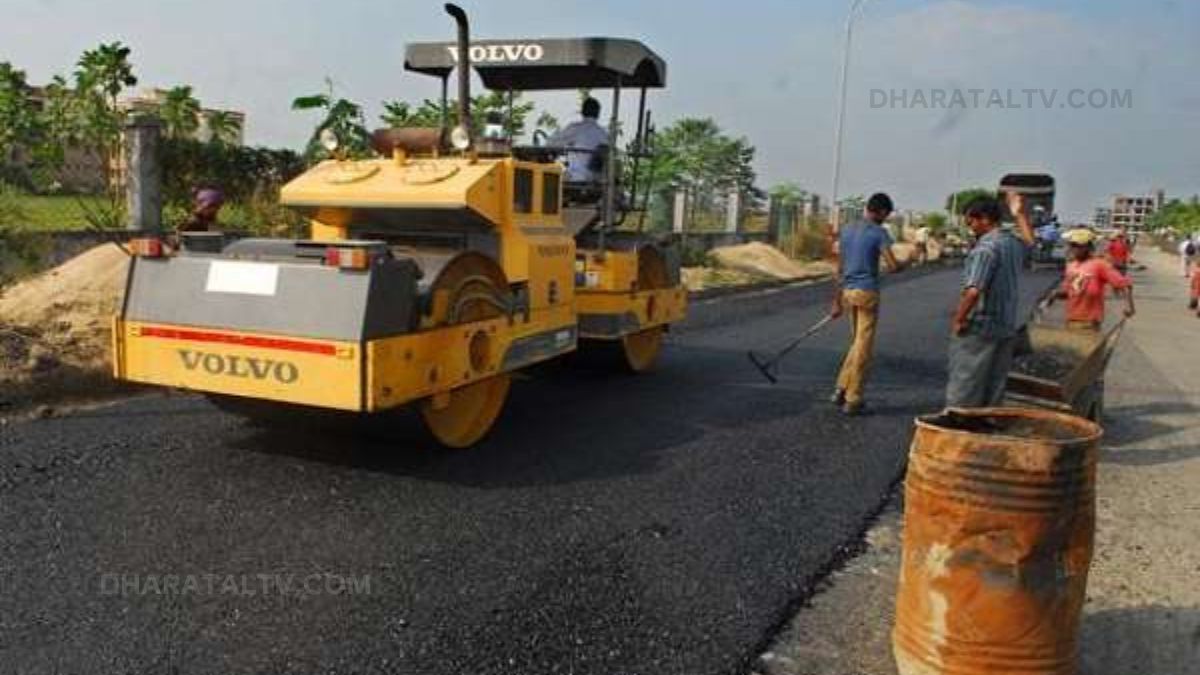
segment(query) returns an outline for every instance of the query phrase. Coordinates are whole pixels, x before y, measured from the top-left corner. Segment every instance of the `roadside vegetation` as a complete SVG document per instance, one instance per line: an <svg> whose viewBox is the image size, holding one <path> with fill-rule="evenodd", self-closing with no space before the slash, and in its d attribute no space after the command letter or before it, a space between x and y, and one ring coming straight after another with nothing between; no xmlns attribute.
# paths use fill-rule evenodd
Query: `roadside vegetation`
<svg viewBox="0 0 1200 675"><path fill-rule="evenodd" d="M1171 200L1159 211L1152 216L1149 223L1150 231L1162 230L1177 238L1181 238L1200 234L1200 196L1195 195L1186 201L1177 199Z"/></svg>

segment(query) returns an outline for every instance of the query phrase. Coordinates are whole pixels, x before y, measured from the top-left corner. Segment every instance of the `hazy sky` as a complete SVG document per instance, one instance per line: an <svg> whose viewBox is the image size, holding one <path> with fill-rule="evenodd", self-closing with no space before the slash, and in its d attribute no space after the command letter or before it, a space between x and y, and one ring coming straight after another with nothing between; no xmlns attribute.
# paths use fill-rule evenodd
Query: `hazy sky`
<svg viewBox="0 0 1200 675"><path fill-rule="evenodd" d="M869 0L856 26L850 77L842 194L888 190L902 208L936 208L955 184L994 184L1002 172L1042 168L1057 175L1061 213L1082 218L1114 192L1144 192L1158 186L1177 196L1200 192L1200 4L1190 0L1041 0ZM373 123L382 99L432 97L435 84L401 69L405 41L452 38L453 25L438 3L415 0L364 1L0 0L0 58L26 70L35 84L70 70L79 53L101 41L122 40L133 48L136 70L144 86L194 85L204 105L245 110L249 142L300 147L315 119L288 109L292 97L321 90L324 76L333 78L340 94L364 104ZM650 101L660 125L683 115L711 116L731 133L747 136L757 147L761 185L790 179L827 196L830 188L836 87L846 3L817 1L499 0L465 0L477 36L485 38L609 35L642 39L669 62L669 88ZM1132 91L1126 108L1072 108L1067 100L1071 89ZM570 117L575 95L566 92L538 99L561 117ZM998 90L1021 108L988 100ZM932 106L939 94L952 109ZM984 89L975 107L970 89ZM904 96L908 109L888 104Z"/></svg>

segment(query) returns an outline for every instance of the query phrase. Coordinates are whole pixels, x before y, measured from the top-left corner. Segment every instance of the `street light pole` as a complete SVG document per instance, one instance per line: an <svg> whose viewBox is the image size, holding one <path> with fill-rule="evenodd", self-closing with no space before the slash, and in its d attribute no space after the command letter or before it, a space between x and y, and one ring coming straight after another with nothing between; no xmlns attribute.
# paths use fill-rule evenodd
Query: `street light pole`
<svg viewBox="0 0 1200 675"><path fill-rule="evenodd" d="M837 107L835 129L834 158L831 191L831 222L834 233L838 231L840 224L840 208L838 204L844 122L848 82L848 70L852 39L853 23L859 10L866 0L851 0L845 26L845 35L841 65L840 78L840 90Z"/></svg>

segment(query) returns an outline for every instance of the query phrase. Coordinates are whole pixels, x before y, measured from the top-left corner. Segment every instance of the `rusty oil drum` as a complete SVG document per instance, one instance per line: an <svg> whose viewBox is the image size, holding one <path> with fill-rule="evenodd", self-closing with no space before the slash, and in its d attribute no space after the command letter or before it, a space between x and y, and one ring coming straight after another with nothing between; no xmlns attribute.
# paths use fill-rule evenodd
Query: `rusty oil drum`
<svg viewBox="0 0 1200 675"><path fill-rule="evenodd" d="M949 411L917 419L906 481L903 553L893 635L894 653L900 675L969 675L1004 673L1010 675L1062 675L1076 672L1076 640L1093 545L1095 517L1095 464L1101 428L1092 422L1069 415L1035 409L999 408Z"/></svg>

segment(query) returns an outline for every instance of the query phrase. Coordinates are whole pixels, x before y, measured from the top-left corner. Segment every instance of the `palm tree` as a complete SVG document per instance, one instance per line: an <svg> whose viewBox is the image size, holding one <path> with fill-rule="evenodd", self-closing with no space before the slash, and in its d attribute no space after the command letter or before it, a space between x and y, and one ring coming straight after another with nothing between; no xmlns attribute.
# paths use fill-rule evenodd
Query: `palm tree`
<svg viewBox="0 0 1200 675"><path fill-rule="evenodd" d="M117 97L123 89L137 84L129 58L131 49L119 42L98 45L95 49L85 51L80 57L75 74L78 89L91 91L105 97L110 109L116 110Z"/></svg>
<svg viewBox="0 0 1200 675"><path fill-rule="evenodd" d="M159 111L168 136L175 138L187 138L193 136L199 126L201 109L199 102L193 95L192 86L180 85L167 91Z"/></svg>
<svg viewBox="0 0 1200 675"><path fill-rule="evenodd" d="M212 111L207 114L207 125L210 135L210 142L220 144L233 143L238 137L241 130L241 122L229 111Z"/></svg>

